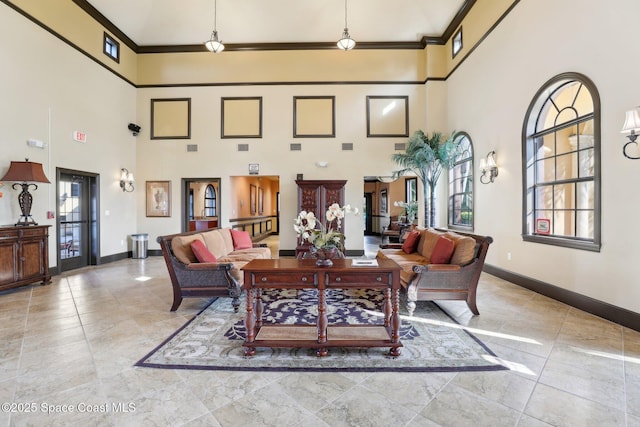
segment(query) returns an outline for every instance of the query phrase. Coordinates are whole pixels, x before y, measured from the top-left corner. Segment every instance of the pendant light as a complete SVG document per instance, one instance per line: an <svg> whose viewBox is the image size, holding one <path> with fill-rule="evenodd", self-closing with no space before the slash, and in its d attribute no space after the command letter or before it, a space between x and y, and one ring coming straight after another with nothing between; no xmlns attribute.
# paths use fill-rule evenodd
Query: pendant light
<svg viewBox="0 0 640 427"><path fill-rule="evenodd" d="M214 28L211 35L210 39L205 43L205 47L211 52L215 53L219 53L223 51L225 47L223 43L218 40L217 27L217 0L214 0Z"/></svg>
<svg viewBox="0 0 640 427"><path fill-rule="evenodd" d="M338 48L342 50L350 50L354 48L356 44L355 40L353 40L349 34L348 30L347 19L347 0L345 0L345 27L341 37L337 43Z"/></svg>

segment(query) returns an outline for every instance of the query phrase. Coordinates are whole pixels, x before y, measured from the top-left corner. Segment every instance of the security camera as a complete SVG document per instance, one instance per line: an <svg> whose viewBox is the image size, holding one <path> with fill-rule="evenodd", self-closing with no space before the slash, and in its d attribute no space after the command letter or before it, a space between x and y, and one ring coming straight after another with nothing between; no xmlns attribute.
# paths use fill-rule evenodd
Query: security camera
<svg viewBox="0 0 640 427"><path fill-rule="evenodd" d="M128 125L128 129L132 132L134 136L137 136L139 133L141 129L139 125L133 123L129 123Z"/></svg>

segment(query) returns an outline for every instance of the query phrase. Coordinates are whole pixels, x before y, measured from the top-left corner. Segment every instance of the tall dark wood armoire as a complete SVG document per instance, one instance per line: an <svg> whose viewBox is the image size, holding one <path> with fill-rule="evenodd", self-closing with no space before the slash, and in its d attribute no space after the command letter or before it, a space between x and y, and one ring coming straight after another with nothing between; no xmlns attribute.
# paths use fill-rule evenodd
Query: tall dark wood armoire
<svg viewBox="0 0 640 427"><path fill-rule="evenodd" d="M296 215L302 210L314 212L315 216L324 224L326 220L325 214L329 206L334 203L338 203L342 207L345 203L345 190L346 180L295 180L298 187L298 208ZM310 243L299 239L296 248L296 256L309 251ZM341 226L341 230L344 231L344 219Z"/></svg>

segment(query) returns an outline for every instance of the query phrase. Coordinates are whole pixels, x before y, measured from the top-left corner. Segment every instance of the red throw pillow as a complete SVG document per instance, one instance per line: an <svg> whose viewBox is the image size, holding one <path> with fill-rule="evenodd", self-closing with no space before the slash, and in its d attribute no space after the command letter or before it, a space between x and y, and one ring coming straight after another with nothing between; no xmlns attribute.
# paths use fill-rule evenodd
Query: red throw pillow
<svg viewBox="0 0 640 427"><path fill-rule="evenodd" d="M415 252L417 248L420 238L420 231L414 230L409 233L402 246L403 251L408 254Z"/></svg>
<svg viewBox="0 0 640 427"><path fill-rule="evenodd" d="M234 249L235 250L252 248L253 244L250 236L248 232L231 229L231 233L233 241Z"/></svg>
<svg viewBox="0 0 640 427"><path fill-rule="evenodd" d="M197 260L202 263L206 262L210 262L214 263L217 262L216 256L212 254L204 244L201 240L194 240L190 245L193 252Z"/></svg>
<svg viewBox="0 0 640 427"><path fill-rule="evenodd" d="M454 241L443 236L440 236L437 241L431 255L430 260L430 264L448 264L452 256L454 251L455 245Z"/></svg>

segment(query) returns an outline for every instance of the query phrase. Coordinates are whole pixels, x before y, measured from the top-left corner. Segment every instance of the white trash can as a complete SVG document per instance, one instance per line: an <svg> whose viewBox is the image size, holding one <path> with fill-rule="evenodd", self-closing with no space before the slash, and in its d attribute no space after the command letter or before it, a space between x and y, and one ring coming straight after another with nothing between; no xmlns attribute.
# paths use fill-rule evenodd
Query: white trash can
<svg viewBox="0 0 640 427"><path fill-rule="evenodd" d="M147 255L148 249L148 233L140 233L131 235L132 241L132 258L137 259L143 259L147 258L148 254Z"/></svg>

